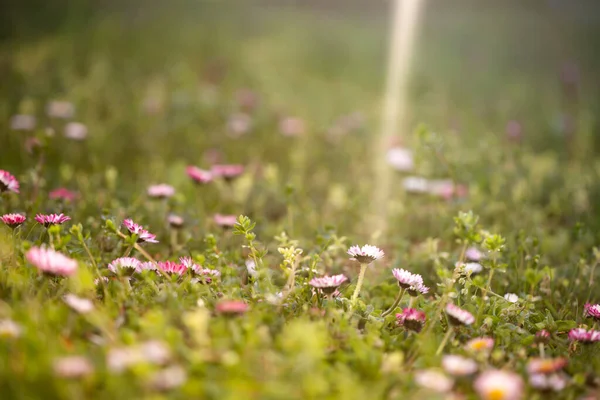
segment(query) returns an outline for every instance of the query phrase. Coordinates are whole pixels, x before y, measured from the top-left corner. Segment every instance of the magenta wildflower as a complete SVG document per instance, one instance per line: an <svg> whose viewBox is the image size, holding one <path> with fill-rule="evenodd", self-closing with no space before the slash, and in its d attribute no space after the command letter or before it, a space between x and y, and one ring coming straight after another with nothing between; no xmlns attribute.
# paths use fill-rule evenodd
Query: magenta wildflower
<svg viewBox="0 0 600 400"><path fill-rule="evenodd" d="M245 302L238 300L223 300L218 303L215 308L215 311L220 314L229 315L239 315L243 314L248 311L249 307Z"/></svg>
<svg viewBox="0 0 600 400"><path fill-rule="evenodd" d="M187 166L186 171L187 175L195 182L201 184L205 184L211 182L213 179L213 174L209 171L203 170L195 166Z"/></svg>
<svg viewBox="0 0 600 400"><path fill-rule="evenodd" d="M245 168L243 165L237 164L216 164L211 167L211 173L216 177L222 177L227 181L231 181L239 176L244 172Z"/></svg>
<svg viewBox="0 0 600 400"><path fill-rule="evenodd" d="M319 278L315 278L311 279L309 283L312 287L321 289L324 293L329 294L333 294L340 285L348 280L346 276L342 274L331 276L324 276Z"/></svg>
<svg viewBox="0 0 600 400"><path fill-rule="evenodd" d="M26 254L26 259L42 272L55 275L66 276L74 274L78 267L77 261L67 257L51 249L36 247L32 247Z"/></svg>
<svg viewBox="0 0 600 400"><path fill-rule="evenodd" d="M122 257L114 260L108 265L108 269L115 274L119 275L130 276L137 272L141 272L142 269L141 266L142 263L137 259L132 257Z"/></svg>
<svg viewBox="0 0 600 400"><path fill-rule="evenodd" d="M35 218L36 221L47 228L52 225L59 225L72 219L71 218L61 213L62 214L46 214L48 215L41 214L37 214Z"/></svg>
<svg viewBox="0 0 600 400"><path fill-rule="evenodd" d="M130 219L125 219L122 224L129 230L131 234L134 234L138 236L138 242L158 243L158 240L156 240L156 235L152 234L146 230L141 226L135 223Z"/></svg>
<svg viewBox="0 0 600 400"><path fill-rule="evenodd" d="M234 226L236 224L237 220L237 216L235 215L227 215L215 214L213 217L214 222L218 225L225 228L229 228Z"/></svg>
<svg viewBox="0 0 600 400"><path fill-rule="evenodd" d="M475 321L475 317L469 312L460 308L452 303L447 303L445 310L450 322L454 325L471 325Z"/></svg>
<svg viewBox="0 0 600 400"><path fill-rule="evenodd" d="M11 191L15 193L19 193L19 189L20 187L19 183L15 177L7 171L3 170L0 170L0 194L7 191Z"/></svg>
<svg viewBox="0 0 600 400"><path fill-rule="evenodd" d="M588 330L581 328L570 329L568 336L571 341L576 341L588 344L600 341L600 331L594 330Z"/></svg>
<svg viewBox="0 0 600 400"><path fill-rule="evenodd" d="M168 274L179 275L183 275L188 272L188 268L184 265L173 261L160 261L157 265L158 269Z"/></svg>
<svg viewBox="0 0 600 400"><path fill-rule="evenodd" d="M586 316L589 317L596 319L600 319L600 304L594 304L586 303L584 307L584 311Z"/></svg>
<svg viewBox="0 0 600 400"><path fill-rule="evenodd" d="M422 311L417 310L413 308L404 308L401 313L396 314L396 321L397 325L405 327L405 328L415 332L420 332L422 329L426 321L426 314Z"/></svg>
<svg viewBox="0 0 600 400"><path fill-rule="evenodd" d="M158 184L156 185L152 185L147 188L147 195L152 198L164 199L172 197L175 193L175 189L171 185L165 184Z"/></svg>
<svg viewBox="0 0 600 400"><path fill-rule="evenodd" d="M67 201L73 201L77 198L78 194L65 188L59 188L54 190L49 193L49 198L51 199L55 199Z"/></svg>
<svg viewBox="0 0 600 400"><path fill-rule="evenodd" d="M473 385L475 390L479 395L482 400L518 400L522 398L523 394L523 380L519 375L513 372L499 370L489 369L478 376Z"/></svg>
<svg viewBox="0 0 600 400"><path fill-rule="evenodd" d="M11 228L15 228L19 226L24 223L26 219L25 215L19 214L6 214L1 217L0 218L1 221Z"/></svg>
<svg viewBox="0 0 600 400"><path fill-rule="evenodd" d="M352 257L350 258L357 261L362 264L370 264L375 261L384 257L384 252L380 249L375 246L369 245L365 245L361 247L357 245L353 245L355 246L350 247L347 253Z"/></svg>

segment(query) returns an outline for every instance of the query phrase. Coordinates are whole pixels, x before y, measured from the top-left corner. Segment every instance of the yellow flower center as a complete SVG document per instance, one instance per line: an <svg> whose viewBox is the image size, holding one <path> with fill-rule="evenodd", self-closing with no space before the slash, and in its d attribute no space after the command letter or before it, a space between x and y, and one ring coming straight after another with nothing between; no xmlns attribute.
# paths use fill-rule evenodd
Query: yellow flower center
<svg viewBox="0 0 600 400"><path fill-rule="evenodd" d="M501 400L505 399L505 393L503 389L501 388L494 388L488 392L488 394L486 398L488 400Z"/></svg>
<svg viewBox="0 0 600 400"><path fill-rule="evenodd" d="M482 340L479 340L472 343L472 348L475 350L482 350L486 348L487 346L486 342Z"/></svg>

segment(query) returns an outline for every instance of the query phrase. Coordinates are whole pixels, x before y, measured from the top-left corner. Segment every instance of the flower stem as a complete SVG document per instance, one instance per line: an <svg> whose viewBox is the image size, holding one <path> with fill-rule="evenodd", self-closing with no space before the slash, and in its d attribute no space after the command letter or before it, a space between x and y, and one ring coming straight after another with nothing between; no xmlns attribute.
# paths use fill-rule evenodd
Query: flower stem
<svg viewBox="0 0 600 400"><path fill-rule="evenodd" d="M451 336L452 336L453 330L451 327L448 327L448 329L441 343L436 352L436 356L438 356L440 355Z"/></svg>
<svg viewBox="0 0 600 400"><path fill-rule="evenodd" d="M401 288L398 295L395 300L391 307L387 310L381 314L381 317L384 317L388 315L397 307L401 300L404 294L405 290L404 288Z"/></svg>
<svg viewBox="0 0 600 400"><path fill-rule="evenodd" d="M361 266L357 283L356 287L351 299L351 309L353 309L356 303L359 294L363 284L364 278L368 264L361 264Z"/></svg>

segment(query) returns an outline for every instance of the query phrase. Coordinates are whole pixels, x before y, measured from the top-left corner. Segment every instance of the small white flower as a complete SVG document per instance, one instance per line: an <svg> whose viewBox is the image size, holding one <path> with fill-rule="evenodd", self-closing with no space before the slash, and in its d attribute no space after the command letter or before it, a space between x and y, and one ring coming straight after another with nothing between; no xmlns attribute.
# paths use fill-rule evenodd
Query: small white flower
<svg viewBox="0 0 600 400"><path fill-rule="evenodd" d="M447 373L454 376L465 376L470 375L476 372L478 368L477 364L474 360L460 356L456 355L445 355L442 360L442 366Z"/></svg>
<svg viewBox="0 0 600 400"><path fill-rule="evenodd" d="M12 338L16 338L20 336L22 332L21 326L15 322L9 319L0 320L0 338L5 337Z"/></svg>
<svg viewBox="0 0 600 400"><path fill-rule="evenodd" d="M452 388L454 384L454 381L442 372L434 369L428 369L424 370L416 371L414 377L417 384L422 387L436 392L443 393L449 392Z"/></svg>
<svg viewBox="0 0 600 400"><path fill-rule="evenodd" d="M406 191L412 193L427 193L429 189L429 183L427 179L420 177L408 177L404 179L402 184L405 190Z"/></svg>
<svg viewBox="0 0 600 400"><path fill-rule="evenodd" d="M65 125L64 136L69 139L80 141L86 139L88 133L88 129L84 124L77 122L71 122Z"/></svg>
<svg viewBox="0 0 600 400"><path fill-rule="evenodd" d="M376 246L368 245L361 246L362 248L357 245L353 245L355 246L350 247L347 253L354 259L363 264L369 264L375 261L384 257L384 252Z"/></svg>
<svg viewBox="0 0 600 400"><path fill-rule="evenodd" d="M504 298L507 302L512 303L517 303L519 299L518 295L517 295L513 293L506 293L504 296Z"/></svg>
<svg viewBox="0 0 600 400"><path fill-rule="evenodd" d="M479 375L473 385L475 390L483 400L517 400L522 398L523 392L523 382L521 377L515 373L507 371L497 370L490 369Z"/></svg>
<svg viewBox="0 0 600 400"><path fill-rule="evenodd" d="M388 150L386 157L389 164L395 169L402 172L410 171L414 169L414 161L412 152L408 149L400 147L395 147Z"/></svg>
<svg viewBox="0 0 600 400"><path fill-rule="evenodd" d="M248 273L250 276L254 277L258 276L258 273L256 269L256 265L253 259L247 259L245 263Z"/></svg>
<svg viewBox="0 0 600 400"><path fill-rule="evenodd" d="M10 126L12 130L23 131L30 131L35 129L36 124L36 120L35 116L29 115L14 115L10 121Z"/></svg>
<svg viewBox="0 0 600 400"><path fill-rule="evenodd" d="M75 113L75 108L73 104L69 102L65 101L51 101L46 108L47 115L51 117L66 119L69 119L73 117Z"/></svg>
<svg viewBox="0 0 600 400"><path fill-rule="evenodd" d="M551 390L556 392L561 391L567 386L567 380L563 374L554 373L549 375L543 374L534 374L529 376L529 384L533 387L540 390Z"/></svg>
<svg viewBox="0 0 600 400"><path fill-rule="evenodd" d="M65 378L80 378L92 374L94 370L93 366L87 358L80 356L68 356L66 357L62 357L54 360L53 367L54 372L57 376Z"/></svg>
<svg viewBox="0 0 600 400"><path fill-rule="evenodd" d="M182 385L186 382L187 378L187 374L184 368L180 366L170 366L161 371L157 372L151 377L150 382L152 387L158 390L168 390L173 389Z"/></svg>
<svg viewBox="0 0 600 400"><path fill-rule="evenodd" d="M64 295L64 302L75 311L81 314L90 313L94 308L93 302L90 300L85 298L81 298L75 295L71 294Z"/></svg>
<svg viewBox="0 0 600 400"><path fill-rule="evenodd" d="M484 258L484 254L481 251L474 247L470 247L466 250L465 255L466 259L477 262Z"/></svg>

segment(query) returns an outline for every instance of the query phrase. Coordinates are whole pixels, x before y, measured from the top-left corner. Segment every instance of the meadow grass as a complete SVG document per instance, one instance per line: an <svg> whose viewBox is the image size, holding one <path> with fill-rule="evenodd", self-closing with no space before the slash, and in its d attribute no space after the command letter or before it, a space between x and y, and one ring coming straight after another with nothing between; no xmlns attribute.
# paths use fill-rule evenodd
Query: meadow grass
<svg viewBox="0 0 600 400"><path fill-rule="evenodd" d="M573 399L598 397L599 346L576 329L588 329L594 342L600 311L584 305L599 303L600 164L596 156L597 145L595 25L580 16L539 9L427 8L410 83L410 130L391 146L411 149L410 167L393 173L387 231L372 230L370 202L376 189L371 168L376 146L387 41L386 14L243 7L232 12L218 5L105 11L90 19L32 39L13 37L0 44L5 85L0 88L1 167L20 183L19 194L7 187L10 177L2 174L0 214L25 214L25 222L14 229L0 225L0 387L2 398L204 398L217 399L394 398ZM354 248L368 243L386 253L369 265ZM71 219L44 227L34 216L63 213ZM243 165L243 173L228 175L223 165ZM35 116L35 128L28 125L16 115ZM123 222L130 218L143 228ZM322 276L346 276L320 281Z"/></svg>

